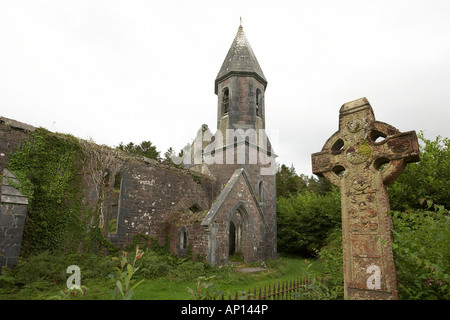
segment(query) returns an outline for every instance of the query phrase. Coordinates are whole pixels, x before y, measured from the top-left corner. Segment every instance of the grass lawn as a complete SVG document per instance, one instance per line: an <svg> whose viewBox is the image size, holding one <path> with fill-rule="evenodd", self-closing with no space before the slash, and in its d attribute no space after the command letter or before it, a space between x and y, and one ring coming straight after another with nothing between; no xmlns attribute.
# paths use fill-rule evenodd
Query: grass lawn
<svg viewBox="0 0 450 320"><path fill-rule="evenodd" d="M260 264L236 264L219 267L193 262L183 263L165 272L158 269L159 274L151 276L145 276L145 272L142 268L134 277L135 281L144 280L135 290L133 300L189 300L194 298L188 291L188 287L196 291L199 277L208 277L214 286L216 291L234 297L235 293L257 288L277 284L282 281L291 280L304 277L309 273L320 274L322 270L319 262L315 260L307 260L294 256L280 255L278 259L266 262L266 270L253 273L236 271L238 268L249 267L261 267ZM65 280L67 276L62 269L62 277L57 281L42 278L11 289L0 290L0 300L32 300L59 299L64 298L90 300L112 300L111 280L106 276L109 272L109 266L102 276L89 276L89 272L93 272L96 270L83 269L81 285L88 288L85 296L75 296L65 297L60 293L66 289Z"/></svg>
<svg viewBox="0 0 450 320"><path fill-rule="evenodd" d="M208 271L205 276L210 277L214 277L211 281L217 290L234 297L235 292L252 290L256 288L272 285L279 282L292 280L306 276L305 268L311 273L318 274L322 272L319 261L313 260L308 260L293 256L281 256L276 260L267 262L267 270L253 273L241 272L236 271L237 268L259 266L255 264L246 265L219 267L215 267ZM197 288L197 279L180 281L169 277L163 277L152 279L146 279L136 290L133 298L144 300L178 300L193 299L193 297L188 291L187 287L193 288L194 292Z"/></svg>

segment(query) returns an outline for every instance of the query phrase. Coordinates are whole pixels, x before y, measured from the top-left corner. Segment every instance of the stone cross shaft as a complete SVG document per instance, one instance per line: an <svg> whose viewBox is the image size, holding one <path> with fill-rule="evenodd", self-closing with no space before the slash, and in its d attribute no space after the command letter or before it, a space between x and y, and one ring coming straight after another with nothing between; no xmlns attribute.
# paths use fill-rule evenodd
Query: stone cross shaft
<svg viewBox="0 0 450 320"><path fill-rule="evenodd" d="M394 180L401 174L407 163L419 161L419 151L417 137L415 131L402 133L393 126L375 120L373 111L366 97L342 105L340 110L339 123L339 130L327 140L321 152L312 154L312 169L314 174L325 177L341 189L342 226L344 267L344 288L345 298L354 299L397 299L396 274L391 245L392 220L387 214L390 209L386 185Z"/></svg>

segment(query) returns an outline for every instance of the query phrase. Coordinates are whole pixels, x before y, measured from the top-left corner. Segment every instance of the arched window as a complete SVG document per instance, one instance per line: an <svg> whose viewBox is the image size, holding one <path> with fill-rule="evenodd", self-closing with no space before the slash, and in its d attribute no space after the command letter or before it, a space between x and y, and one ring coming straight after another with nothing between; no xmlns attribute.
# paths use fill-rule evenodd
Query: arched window
<svg viewBox="0 0 450 320"><path fill-rule="evenodd" d="M262 203L264 200L264 184L262 180L261 180L258 185L258 202Z"/></svg>
<svg viewBox="0 0 450 320"><path fill-rule="evenodd" d="M178 246L177 244L178 254L181 256L186 256L188 247L188 236L189 234L186 226L182 226L178 231Z"/></svg>
<svg viewBox="0 0 450 320"><path fill-rule="evenodd" d="M225 115L229 113L229 102L230 100L229 91L228 87L225 87L222 91L222 105L223 115Z"/></svg>
<svg viewBox="0 0 450 320"><path fill-rule="evenodd" d="M111 206L110 213L110 217L108 225L108 228L109 234L116 234L118 229L118 225L120 209L120 199L122 183L122 176L120 172L115 175L114 180L111 197L110 206Z"/></svg>
<svg viewBox="0 0 450 320"><path fill-rule="evenodd" d="M261 91L262 90L258 89L256 91L256 115L260 117L262 105L262 98Z"/></svg>
<svg viewBox="0 0 450 320"><path fill-rule="evenodd" d="M180 242L181 240L181 244L180 245L181 249L186 250L187 248L187 234L186 230L184 230L181 235Z"/></svg>

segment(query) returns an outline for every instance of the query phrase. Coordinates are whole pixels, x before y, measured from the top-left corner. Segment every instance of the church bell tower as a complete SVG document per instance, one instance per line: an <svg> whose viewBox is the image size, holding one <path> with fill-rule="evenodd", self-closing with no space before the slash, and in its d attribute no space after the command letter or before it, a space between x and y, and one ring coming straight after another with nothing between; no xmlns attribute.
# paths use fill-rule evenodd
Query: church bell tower
<svg viewBox="0 0 450 320"><path fill-rule="evenodd" d="M200 171L211 175L219 185L223 186L217 199L201 224L208 233L208 246L207 261L213 264L219 262L227 263L232 255L237 252L241 253L244 261L249 262L276 258L276 194L275 155L265 131L265 93L267 81L248 41L244 32L241 24L215 80L214 91L218 98L217 109L217 130L212 143L202 150L204 158ZM225 244L218 242L218 239L225 239Z"/></svg>
<svg viewBox="0 0 450 320"><path fill-rule="evenodd" d="M265 129L265 116L264 95L267 84L267 81L248 41L244 33L242 25L240 25L237 33L218 74L215 81L215 93L218 97L217 118L217 130L221 130L224 135L227 129L253 129L257 131L259 129Z"/></svg>

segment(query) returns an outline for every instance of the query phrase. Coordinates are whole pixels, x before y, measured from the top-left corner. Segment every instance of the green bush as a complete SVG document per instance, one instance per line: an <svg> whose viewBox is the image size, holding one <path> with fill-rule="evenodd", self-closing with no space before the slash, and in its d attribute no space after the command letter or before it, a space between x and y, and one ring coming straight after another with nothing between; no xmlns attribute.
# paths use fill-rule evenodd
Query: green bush
<svg viewBox="0 0 450 320"><path fill-rule="evenodd" d="M450 280L450 218L449 211L442 206L433 205L428 207L435 210L416 210L410 209L404 212L392 211L394 228L393 232L394 240L393 245L394 257L397 270L398 280L399 298L404 299L419 299L423 300L434 299L450 299L450 292L449 288Z"/></svg>
<svg viewBox="0 0 450 320"><path fill-rule="evenodd" d="M322 265L325 275L323 282L327 287L333 290L333 297L336 299L343 299L344 295L344 287L343 264L342 232L341 228L334 228L329 234L324 245L318 253L318 257Z"/></svg>
<svg viewBox="0 0 450 320"><path fill-rule="evenodd" d="M342 232L341 228L335 228L330 232L324 245L318 253L318 257L322 264L322 268L326 274L332 277L338 283L343 284L343 253L342 236Z"/></svg>
<svg viewBox="0 0 450 320"><path fill-rule="evenodd" d="M281 197L277 199L277 220L278 250L281 252L294 253L306 256L314 255L316 251L321 247L327 236L329 230L341 224L341 219L340 194L338 188L333 188L333 190L323 195L307 191L302 193L298 193L285 198Z"/></svg>
<svg viewBox="0 0 450 320"><path fill-rule="evenodd" d="M153 278L162 277L168 275L173 268L166 255L162 255L154 252L154 251L147 250L143 256L139 261L139 265L140 271L136 274L136 278L140 279L149 278Z"/></svg>
<svg viewBox="0 0 450 320"><path fill-rule="evenodd" d="M172 277L177 280L182 281L189 281L205 275L205 264L202 262L198 262L190 260L185 262L184 262L177 266L175 270L174 268L171 273Z"/></svg>
<svg viewBox="0 0 450 320"><path fill-rule="evenodd" d="M420 162L408 164L403 172L388 188L389 197L392 210L402 211L409 208L413 208L418 209L423 208L421 203L426 199L431 199L434 203L438 203L450 209L450 139L438 137L433 141L429 140L424 137L422 131L418 135L420 146Z"/></svg>
<svg viewBox="0 0 450 320"><path fill-rule="evenodd" d="M43 281L55 283L62 283L67 276L65 272L68 265L64 262L65 258L61 255L54 255L48 252L44 252L40 254L32 256L26 259L21 259L15 269L11 269L4 267L2 270L2 274L0 277L0 283L4 288L8 288L12 290L16 290L38 281Z"/></svg>
<svg viewBox="0 0 450 320"><path fill-rule="evenodd" d="M416 210L410 209L403 212L395 211L391 212L393 220L393 242L394 260L396 266L399 298L405 300L423 300L450 299L449 287L450 275L450 214L443 206L433 205L427 210ZM325 245L319 251L318 256L327 275L329 275L327 286L338 288L343 295L343 269L342 238L341 229L337 228L329 234Z"/></svg>
<svg viewBox="0 0 450 320"><path fill-rule="evenodd" d="M75 254L67 255L45 252L20 259L18 264L14 269L3 267L0 277L0 293L9 293L20 292L20 296L25 298L30 296L34 298L38 296L43 289L48 288L65 287L65 284L70 274L66 273L67 267L71 265L75 265L80 266L82 282L88 279L93 279L106 278L117 264L113 262L109 256L101 256L93 254Z"/></svg>

